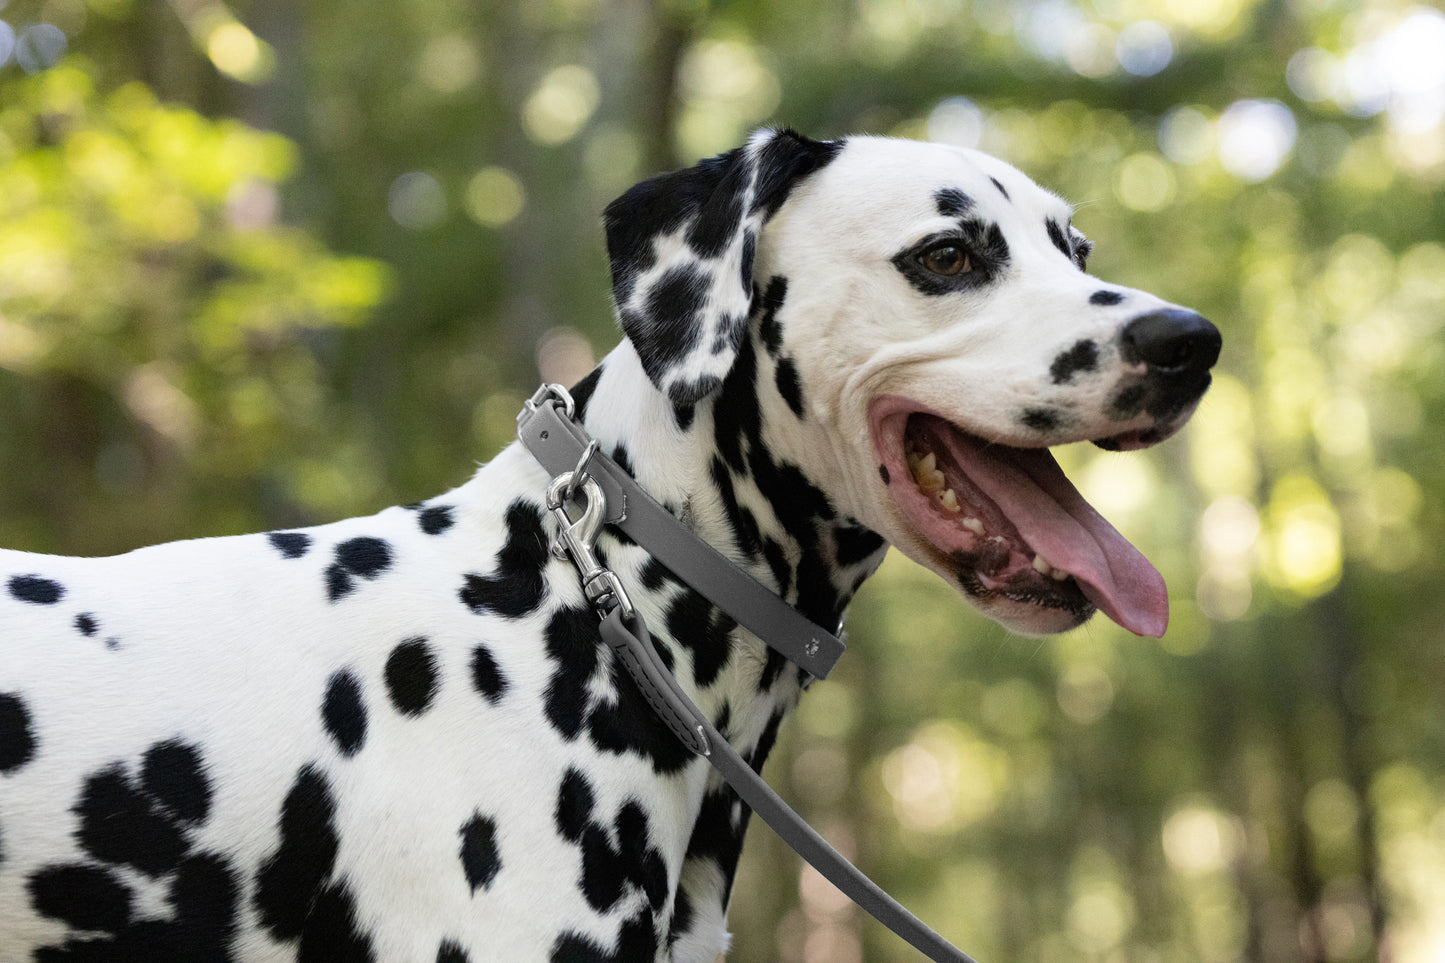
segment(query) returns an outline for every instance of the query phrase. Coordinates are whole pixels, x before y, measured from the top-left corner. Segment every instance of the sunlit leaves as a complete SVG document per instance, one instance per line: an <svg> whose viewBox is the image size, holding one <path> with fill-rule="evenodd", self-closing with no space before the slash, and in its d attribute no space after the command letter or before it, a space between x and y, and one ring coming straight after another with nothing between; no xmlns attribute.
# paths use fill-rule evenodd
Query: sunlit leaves
<svg viewBox="0 0 1445 963"><path fill-rule="evenodd" d="M235 121L211 121L184 107L163 104L137 83L97 96L86 64L75 61L21 82L6 80L9 107L0 115L0 134L13 149L0 160L0 368L64 384L78 405L109 397L102 405L131 425L96 456L97 477L128 487L145 478L165 451L183 452L190 472L243 480L259 467L285 474L288 452L314 427L326 403L316 366L310 363L309 333L363 321L389 291L389 273L373 260L334 257L308 233L278 224L278 185L295 167L293 144ZM39 426L25 417L9 417L6 443L15 444ZM230 395L231 380L245 374L249 388ZM15 492L23 491L23 475L11 473Z"/></svg>

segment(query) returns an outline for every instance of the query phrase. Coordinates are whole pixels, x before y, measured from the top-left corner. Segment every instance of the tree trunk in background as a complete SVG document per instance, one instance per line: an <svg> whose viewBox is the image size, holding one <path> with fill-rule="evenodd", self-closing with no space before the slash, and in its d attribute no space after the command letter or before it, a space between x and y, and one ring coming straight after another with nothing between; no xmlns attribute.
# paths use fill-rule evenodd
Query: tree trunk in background
<svg viewBox="0 0 1445 963"><path fill-rule="evenodd" d="M1354 690L1359 686L1364 666L1358 618L1350 599L1348 578L1318 601L1313 609L1324 644L1323 656L1327 678L1326 695L1339 720L1341 731L1341 750L1344 780L1354 795L1360 809L1355 831L1360 861L1359 870L1371 923L1371 944L1366 951L1369 958L1379 958L1384 944L1386 909L1381 888L1376 816L1369 791L1374 762L1364 716L1360 709L1362 700Z"/></svg>
<svg viewBox="0 0 1445 963"><path fill-rule="evenodd" d="M643 133L641 157L644 172L648 175L672 169L694 159L677 157L674 139L679 104L677 76L684 52L692 40L696 26L696 18L686 13L668 9L670 4L651 0L651 47L643 53L637 101L640 112L638 127Z"/></svg>

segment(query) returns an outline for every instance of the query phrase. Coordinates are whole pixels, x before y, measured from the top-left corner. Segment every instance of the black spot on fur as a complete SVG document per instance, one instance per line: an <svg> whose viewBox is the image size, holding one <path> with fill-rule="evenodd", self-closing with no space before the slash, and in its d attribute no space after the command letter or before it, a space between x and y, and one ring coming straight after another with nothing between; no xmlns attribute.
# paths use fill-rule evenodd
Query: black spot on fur
<svg viewBox="0 0 1445 963"><path fill-rule="evenodd" d="M73 809L81 819L76 835L83 847L94 857L105 862L129 865L153 877L176 868L187 847L181 828L170 814L161 810L151 796L138 790L127 777L123 765L117 763L86 779L79 801Z"/></svg>
<svg viewBox="0 0 1445 963"><path fill-rule="evenodd" d="M669 605L665 626L670 636L692 651L694 680L699 687L709 687L715 682L730 654L731 648L730 634L737 625L735 621L717 609L705 597L688 587Z"/></svg>
<svg viewBox="0 0 1445 963"><path fill-rule="evenodd" d="M737 794L726 785L715 791L708 792L703 798L687 848L688 858L706 858L715 862L724 879L723 898L725 903L731 887L741 850L742 841L746 825L746 815L735 823L733 815L739 804ZM746 814L749 810L743 805L742 812Z"/></svg>
<svg viewBox="0 0 1445 963"><path fill-rule="evenodd" d="M332 563L325 571L327 594L329 601L335 602L351 592L354 587L354 579L338 564Z"/></svg>
<svg viewBox="0 0 1445 963"><path fill-rule="evenodd" d="M559 834L563 838L575 843L580 841L592 814L595 803L595 794L589 781L581 771L569 766L560 786L555 812L555 819Z"/></svg>
<svg viewBox="0 0 1445 963"><path fill-rule="evenodd" d="M552 963L628 963L655 959L657 951L658 938L651 913L645 908L641 908L622 925L618 935L616 949L608 951L582 934L567 932L559 935L549 958Z"/></svg>
<svg viewBox="0 0 1445 963"><path fill-rule="evenodd" d="M557 663L545 693L544 710L549 720L567 740L576 738L585 723L588 704L587 684L594 672L598 661L598 647L601 643L596 617L588 608L562 607L552 614L544 633L547 655Z"/></svg>
<svg viewBox="0 0 1445 963"><path fill-rule="evenodd" d="M787 664L787 659L778 651L770 647L767 651L766 661L760 674L758 686L761 691L766 692L770 691Z"/></svg>
<svg viewBox="0 0 1445 963"><path fill-rule="evenodd" d="M491 611L510 618L520 617L532 611L541 603L546 591L543 570L550 558L544 533L540 506L519 497L508 506L504 520L508 537L499 553L495 573L487 576L467 574L465 586L460 591L461 600L476 613Z"/></svg>
<svg viewBox="0 0 1445 963"><path fill-rule="evenodd" d="M335 552L337 563L346 570L356 575L369 579L374 578L390 566L392 559L391 549L387 542L379 538L364 536L349 539L337 545Z"/></svg>
<svg viewBox="0 0 1445 963"><path fill-rule="evenodd" d="M880 477L885 485L890 484L891 480L890 474L885 464L880 464L878 467Z"/></svg>
<svg viewBox="0 0 1445 963"><path fill-rule="evenodd" d="M646 813L638 802L630 799L618 811L611 834L599 823L586 819L578 834L573 824L580 814L574 811L569 814L567 838L578 835L582 854L581 889L590 906L600 913L609 912L631 887L642 889L653 911L660 910L668 894L666 864L651 837ZM559 798L559 825L562 816ZM588 797L587 808L591 810L591 801Z"/></svg>
<svg viewBox="0 0 1445 963"><path fill-rule="evenodd" d="M1092 340L1081 339L1070 348L1057 356L1051 365L1050 372L1054 384L1069 384L1077 372L1091 372L1097 369L1098 353L1097 345Z"/></svg>
<svg viewBox="0 0 1445 963"><path fill-rule="evenodd" d="M1023 425L1033 430L1043 432L1055 430L1059 423L1059 415L1057 411L1051 409L1038 407L1025 408L1020 420Z"/></svg>
<svg viewBox="0 0 1445 963"><path fill-rule="evenodd" d="M1046 231L1051 242L1059 251L1072 260L1073 255L1072 247L1061 225L1052 218L1045 218Z"/></svg>
<svg viewBox="0 0 1445 963"><path fill-rule="evenodd" d="M426 640L418 637L404 641L396 646L388 657L384 671L384 677L392 703L399 712L411 716L419 716L428 709L438 687L438 673L437 660Z"/></svg>
<svg viewBox="0 0 1445 963"><path fill-rule="evenodd" d="M501 860L497 849L495 821L476 812L459 830L462 841L460 857L466 878L473 894L480 888L488 888L501 869Z"/></svg>
<svg viewBox="0 0 1445 963"><path fill-rule="evenodd" d="M633 752L651 760L655 774L664 775L677 772L686 766L694 757L691 751L681 743L645 700L631 675L615 660L611 666L610 681L617 701L599 701L592 709L588 718L588 731L594 745L601 750L614 753ZM668 657L654 639L654 647L665 661Z"/></svg>
<svg viewBox="0 0 1445 963"><path fill-rule="evenodd" d="M0 773L11 773L27 763L33 758L36 745L29 712L18 694L0 693Z"/></svg>
<svg viewBox="0 0 1445 963"><path fill-rule="evenodd" d="M760 774L764 765L774 746L784 717L782 711L775 711L770 717L749 759L749 764L754 771Z"/></svg>
<svg viewBox="0 0 1445 963"><path fill-rule="evenodd" d="M1124 300L1124 295L1120 292L1106 289L1102 289L1094 292L1089 299L1090 303L1095 305L1108 306L1117 304Z"/></svg>
<svg viewBox="0 0 1445 963"><path fill-rule="evenodd" d="M973 199L961 190L956 188L945 188L935 192L934 197L938 212L943 217L962 217L975 207Z"/></svg>
<svg viewBox="0 0 1445 963"><path fill-rule="evenodd" d="M613 848L605 828L593 822L585 827L580 844L582 852L581 887L588 904L597 912L604 913L611 909L622 896L625 880L621 864L621 855Z"/></svg>
<svg viewBox="0 0 1445 963"><path fill-rule="evenodd" d="M312 543L312 538L308 534L293 532L273 532L268 534L268 542L286 558L293 559L305 556Z"/></svg>
<svg viewBox="0 0 1445 963"><path fill-rule="evenodd" d="M698 347L702 334L702 313L708 297L710 279L707 272L694 264L688 263L670 268L648 291L643 311L623 311L621 315L624 329L637 351L650 378L659 385L668 371L682 362Z"/></svg>
<svg viewBox="0 0 1445 963"><path fill-rule="evenodd" d="M88 856L112 868L82 862L41 867L27 881L33 907L42 915L61 920L91 935L35 950L35 960L151 961L166 960L229 961L240 881L225 858L209 853L189 853L193 827L208 816L211 796L199 750L176 739L153 744L142 756L138 781L133 784L121 762L108 766L87 778L74 809L80 818L76 836ZM131 866L162 884L171 919L131 919L133 895L124 875L113 872L116 865Z"/></svg>
<svg viewBox="0 0 1445 963"><path fill-rule="evenodd" d="M687 431L691 426L694 420L696 411L695 405L691 403L675 403L672 407L675 422L679 431Z"/></svg>
<svg viewBox="0 0 1445 963"><path fill-rule="evenodd" d="M281 941L299 938L308 925L309 912L333 871L338 845L334 822L334 805L327 780L316 767L308 765L300 770L282 805L280 816L280 842L275 852L263 862L257 873L254 903L262 923L273 936Z"/></svg>
<svg viewBox="0 0 1445 963"><path fill-rule="evenodd" d="M114 932L127 926L130 921L132 893L114 872L103 867L75 864L47 866L33 873L27 881L32 907L41 915L62 921L76 929Z"/></svg>
<svg viewBox="0 0 1445 963"><path fill-rule="evenodd" d="M1005 198L1007 200L1011 200L1009 193L1002 184L1002 183L995 178L990 177L990 181Z"/></svg>
<svg viewBox="0 0 1445 963"><path fill-rule="evenodd" d="M754 288L753 271L756 248L756 234L752 231L748 231L745 237L740 270L740 283L745 294L750 294Z"/></svg>
<svg viewBox="0 0 1445 963"><path fill-rule="evenodd" d="M772 277L760 303L759 335L768 353L776 358L781 348L782 340L781 325L776 316L786 298L788 282L786 277L780 275Z"/></svg>
<svg viewBox="0 0 1445 963"><path fill-rule="evenodd" d="M667 896L667 873L665 861L653 844L647 814L639 803L634 800L623 805L618 814L615 826L621 862L627 879L644 891L653 910L660 910Z"/></svg>
<svg viewBox="0 0 1445 963"><path fill-rule="evenodd" d="M633 465L627 448L620 442L614 446L611 456L613 461L630 477L635 477L635 470Z"/></svg>
<svg viewBox="0 0 1445 963"><path fill-rule="evenodd" d="M17 600L35 604L55 604L65 593L64 587L56 581L35 575L17 575L10 578L8 584L9 593Z"/></svg>
<svg viewBox="0 0 1445 963"><path fill-rule="evenodd" d="M835 528L836 560L840 566L846 567L858 564L868 559L885 546L884 538L862 525L848 525Z"/></svg>
<svg viewBox="0 0 1445 963"><path fill-rule="evenodd" d="M204 772L200 754L196 747L174 740L153 745L142 757L141 786L146 793L172 815L186 822L198 822L207 818L211 801L211 789Z"/></svg>
<svg viewBox="0 0 1445 963"><path fill-rule="evenodd" d="M574 402L574 416L579 422L584 419L588 405L602 374L602 366L599 365L574 385L569 392Z"/></svg>
<svg viewBox="0 0 1445 963"><path fill-rule="evenodd" d="M361 684L349 670L339 670L330 677L322 706L322 717L326 729L343 755L352 756L362 748L367 726L367 716L361 696Z"/></svg>
<svg viewBox="0 0 1445 963"><path fill-rule="evenodd" d="M777 389L795 415L801 419L804 413L803 408L802 389L798 373L795 365L791 358L782 358L777 361L775 378Z"/></svg>
<svg viewBox="0 0 1445 963"><path fill-rule="evenodd" d="M229 963L240 882L226 860L208 853L182 859L165 894L172 918L130 920L131 892L120 879L99 868L74 864L43 869L28 880L34 906L40 914L63 920L75 928L105 936L71 937L63 945L37 948L32 958L41 963L52 961L95 961L99 963L136 963L166 960Z"/></svg>
<svg viewBox="0 0 1445 963"><path fill-rule="evenodd" d="M368 536L363 536L346 540L335 547L335 562L327 568L326 575L329 601L334 602L353 591L355 585L352 575L372 580L389 568L392 562L392 551L390 545L382 539Z"/></svg>
<svg viewBox="0 0 1445 963"><path fill-rule="evenodd" d="M489 703L496 705L504 695L509 684L488 647L478 643L473 649L471 664L472 680L475 688Z"/></svg>
<svg viewBox="0 0 1445 963"><path fill-rule="evenodd" d="M772 538L765 538L763 546L763 551L777 585L777 593L786 597L791 588L792 580L792 567L787 558L786 552L781 543Z"/></svg>
<svg viewBox="0 0 1445 963"><path fill-rule="evenodd" d="M748 558L757 557L761 549L760 533L756 519L751 512L741 507L738 502L731 475L721 458L713 456L710 466L710 475L720 494L728 519L732 523L738 548Z"/></svg>
<svg viewBox="0 0 1445 963"><path fill-rule="evenodd" d="M459 943L451 940L443 940L438 949L436 963L471 963L470 957Z"/></svg>
<svg viewBox="0 0 1445 963"><path fill-rule="evenodd" d="M751 213L763 211L766 219L776 213L799 181L830 164L844 146L843 141L815 141L802 136L791 130L780 130L757 154L758 171Z"/></svg>
<svg viewBox="0 0 1445 963"><path fill-rule="evenodd" d="M83 635L87 637L92 637L98 632L98 623L91 613L81 613L76 616L74 624L77 630Z"/></svg>
<svg viewBox="0 0 1445 963"><path fill-rule="evenodd" d="M353 898L348 888L339 883L333 883L320 890L309 907L297 954L298 963L370 963L374 958L370 937L360 931Z"/></svg>
<svg viewBox="0 0 1445 963"><path fill-rule="evenodd" d="M691 901L685 888L679 886L674 897L673 908L668 928L668 943L670 947L691 928L694 918L694 912Z"/></svg>
<svg viewBox="0 0 1445 963"><path fill-rule="evenodd" d="M429 535L438 535L449 529L454 523L452 506L433 506L427 508L420 513L418 520L422 531Z"/></svg>

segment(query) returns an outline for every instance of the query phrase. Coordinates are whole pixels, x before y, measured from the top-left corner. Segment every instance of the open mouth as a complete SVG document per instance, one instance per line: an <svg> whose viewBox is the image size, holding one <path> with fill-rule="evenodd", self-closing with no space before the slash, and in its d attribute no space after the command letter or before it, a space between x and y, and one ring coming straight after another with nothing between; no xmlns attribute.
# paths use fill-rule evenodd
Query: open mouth
<svg viewBox="0 0 1445 963"><path fill-rule="evenodd" d="M1162 636L1168 619L1167 593L1160 573L1076 491L1047 449L1024 449L991 443L900 397L876 400L869 410L874 443L884 467L889 489L897 505L930 550L934 567L954 577L965 591L982 602L997 598L1043 610L1061 610L1071 624L1081 624L1096 608L1123 627L1140 635Z"/></svg>

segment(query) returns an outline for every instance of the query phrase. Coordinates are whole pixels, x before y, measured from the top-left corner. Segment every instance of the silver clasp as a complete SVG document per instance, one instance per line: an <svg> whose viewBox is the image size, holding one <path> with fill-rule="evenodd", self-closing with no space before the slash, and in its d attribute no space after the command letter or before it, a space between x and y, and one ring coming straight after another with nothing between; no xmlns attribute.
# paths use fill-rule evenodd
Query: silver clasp
<svg viewBox="0 0 1445 963"><path fill-rule="evenodd" d="M592 476L581 470L562 474L554 478L547 488L546 504L558 525L558 544L553 546L553 553L559 557L569 557L578 570L584 593L600 615L607 615L614 606L621 608L624 618L630 619L634 612L630 598L615 573L601 564L593 549L605 521L607 508L603 489ZM567 513L572 490L579 490L586 501L581 513L575 520Z"/></svg>

